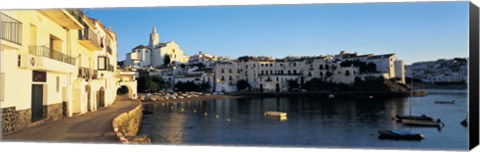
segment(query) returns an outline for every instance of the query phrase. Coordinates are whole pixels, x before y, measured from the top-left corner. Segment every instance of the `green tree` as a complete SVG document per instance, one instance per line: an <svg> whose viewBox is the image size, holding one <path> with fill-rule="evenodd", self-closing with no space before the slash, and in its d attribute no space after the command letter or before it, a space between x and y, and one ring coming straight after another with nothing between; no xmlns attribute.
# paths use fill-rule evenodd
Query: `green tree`
<svg viewBox="0 0 480 152"><path fill-rule="evenodd" d="M175 85L175 90L180 91L200 91L200 86L191 81L186 81L188 82L177 82Z"/></svg>
<svg viewBox="0 0 480 152"><path fill-rule="evenodd" d="M201 84L200 85L200 89L204 92L208 92L211 88L211 87L210 83L206 82L205 82Z"/></svg>

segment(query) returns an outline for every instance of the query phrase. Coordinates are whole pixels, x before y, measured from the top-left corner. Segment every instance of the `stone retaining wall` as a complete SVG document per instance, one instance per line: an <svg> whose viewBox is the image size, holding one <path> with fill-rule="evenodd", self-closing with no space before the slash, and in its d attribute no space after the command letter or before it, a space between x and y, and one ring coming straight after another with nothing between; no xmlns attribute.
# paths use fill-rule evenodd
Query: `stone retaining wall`
<svg viewBox="0 0 480 152"><path fill-rule="evenodd" d="M116 136L118 140L122 143L132 143L126 138L128 137L137 135L140 128L143 115L143 108L141 103L137 100L135 101L139 104L133 109L127 112L125 112L115 117L112 122L112 126Z"/></svg>
<svg viewBox="0 0 480 152"><path fill-rule="evenodd" d="M63 103L56 103L58 104L44 105L43 108L43 114L44 118L41 120L34 122L33 123L31 119L32 113L31 109L20 110L16 110L16 107L11 107L3 108L1 109L2 113L2 123L1 121L2 134L6 134L23 129L29 127L35 126L49 122L55 121L67 116L63 114L65 112L65 108L63 108Z"/></svg>

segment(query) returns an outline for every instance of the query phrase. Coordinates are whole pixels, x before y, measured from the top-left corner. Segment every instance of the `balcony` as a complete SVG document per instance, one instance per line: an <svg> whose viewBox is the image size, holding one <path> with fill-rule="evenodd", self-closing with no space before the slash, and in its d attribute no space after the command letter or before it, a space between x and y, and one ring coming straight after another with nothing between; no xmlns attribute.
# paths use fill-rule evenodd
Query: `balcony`
<svg viewBox="0 0 480 152"><path fill-rule="evenodd" d="M79 30L79 40L80 44L84 46L89 49L94 50L100 51L102 48L99 42L99 39L97 34L92 30L88 28L83 29L85 30Z"/></svg>
<svg viewBox="0 0 480 152"><path fill-rule="evenodd" d="M37 56L41 56L45 57L62 62L73 65L75 65L76 61L76 58L74 58L63 53L44 46L30 46L29 49L29 54Z"/></svg>
<svg viewBox="0 0 480 152"><path fill-rule="evenodd" d="M39 12L40 12L64 28L77 30L82 29L85 27L77 20L78 16L75 16L69 13L73 11L69 11L62 9L52 9L48 10L39 10Z"/></svg>
<svg viewBox="0 0 480 152"><path fill-rule="evenodd" d="M22 23L19 21L5 14L0 12L0 19L1 23L0 30L0 36L1 40L7 41L14 44L21 45L22 41Z"/></svg>

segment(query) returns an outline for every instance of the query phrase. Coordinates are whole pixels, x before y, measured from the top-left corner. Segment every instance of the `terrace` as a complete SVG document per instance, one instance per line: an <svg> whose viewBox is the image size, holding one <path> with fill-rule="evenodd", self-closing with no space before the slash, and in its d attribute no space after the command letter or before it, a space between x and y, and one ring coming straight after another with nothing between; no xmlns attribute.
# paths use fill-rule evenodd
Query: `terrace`
<svg viewBox="0 0 480 152"><path fill-rule="evenodd" d="M29 49L29 54L37 56L41 56L45 57L62 62L73 65L77 64L76 63L76 58L74 58L59 51L54 50L51 48L44 46L40 46L36 45L38 46L30 46Z"/></svg>

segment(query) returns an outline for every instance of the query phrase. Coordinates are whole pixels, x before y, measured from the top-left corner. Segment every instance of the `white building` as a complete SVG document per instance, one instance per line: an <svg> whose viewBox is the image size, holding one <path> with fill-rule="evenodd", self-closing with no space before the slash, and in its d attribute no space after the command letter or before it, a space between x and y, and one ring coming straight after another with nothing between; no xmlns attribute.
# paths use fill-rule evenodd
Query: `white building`
<svg viewBox="0 0 480 152"><path fill-rule="evenodd" d="M340 83L351 85L354 83L356 78L364 79L367 77L382 77L386 79L397 77L400 83L404 83L405 72L403 66L403 61L396 60L396 54L377 55L369 54L365 55L349 54L342 51L339 55L331 56L309 57L287 57L284 59L274 59L266 57L250 57L250 59L240 61L218 62L214 68L216 78L215 91L220 92L231 92L236 91L236 84L238 80L246 80L250 85L252 90L262 90L267 92L280 91L284 91L288 90L288 81L295 80L301 86L308 81L314 78L317 78L327 82ZM365 72L361 73L359 65L352 61L357 61L374 64L375 71ZM345 61L350 61L349 64Z"/></svg>
<svg viewBox="0 0 480 152"><path fill-rule="evenodd" d="M161 43L159 37L155 26L150 36L149 46L140 45L132 49L132 51L126 55L126 59L124 62L124 67L142 68L147 67L157 67L164 66L166 62L165 62L167 58L170 59L170 63L179 64L188 62L189 58L175 41Z"/></svg>

